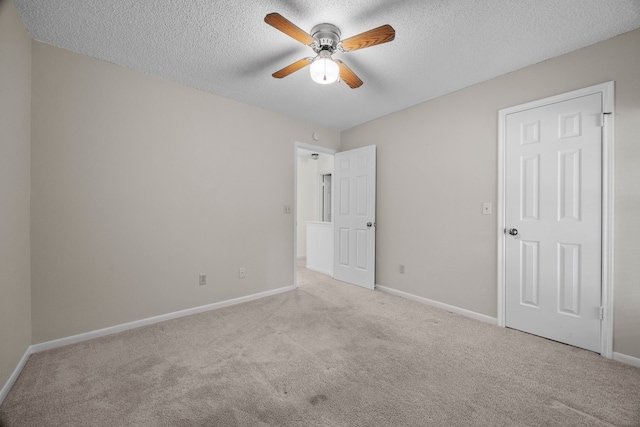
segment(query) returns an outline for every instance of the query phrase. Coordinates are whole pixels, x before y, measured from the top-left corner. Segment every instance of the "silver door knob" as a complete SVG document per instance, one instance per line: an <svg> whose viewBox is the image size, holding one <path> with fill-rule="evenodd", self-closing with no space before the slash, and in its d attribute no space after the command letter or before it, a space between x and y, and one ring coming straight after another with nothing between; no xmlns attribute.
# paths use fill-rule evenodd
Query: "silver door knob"
<svg viewBox="0 0 640 427"><path fill-rule="evenodd" d="M369 222L366 224L368 228L370 228L375 225L375 223Z"/></svg>
<svg viewBox="0 0 640 427"><path fill-rule="evenodd" d="M513 236L518 235L518 230L514 228L513 228L509 230L509 234Z"/></svg>

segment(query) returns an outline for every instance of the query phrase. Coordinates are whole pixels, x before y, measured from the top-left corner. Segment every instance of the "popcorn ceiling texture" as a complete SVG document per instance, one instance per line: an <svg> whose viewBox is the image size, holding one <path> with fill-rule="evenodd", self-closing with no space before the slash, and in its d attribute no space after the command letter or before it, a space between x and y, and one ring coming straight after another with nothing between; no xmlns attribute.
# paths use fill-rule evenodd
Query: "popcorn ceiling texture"
<svg viewBox="0 0 640 427"><path fill-rule="evenodd" d="M130 0L14 0L28 30L34 39L239 101L343 131L379 117L541 61L593 44L640 27L640 0L456 0L410 0L399 2L380 0L271 1L167 0L148 1ZM396 30L396 41L359 51L333 55L349 65L365 83L360 89L351 90L343 83L326 86L313 84L306 68L280 80L271 77L272 73L297 60L314 55L312 50L264 23L264 15L277 11L307 32L318 23L327 22L338 25L344 39L384 24L391 24Z"/></svg>

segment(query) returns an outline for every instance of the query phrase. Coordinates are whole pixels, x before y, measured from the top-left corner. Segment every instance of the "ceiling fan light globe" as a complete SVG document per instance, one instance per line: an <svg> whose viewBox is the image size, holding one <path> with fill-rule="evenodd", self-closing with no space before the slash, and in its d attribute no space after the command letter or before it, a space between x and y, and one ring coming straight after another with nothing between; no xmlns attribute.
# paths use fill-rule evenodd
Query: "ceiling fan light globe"
<svg viewBox="0 0 640 427"><path fill-rule="evenodd" d="M336 82L339 80L340 72L338 64L332 60L330 56L326 57L318 57L310 66L310 74L313 81L320 84L331 84Z"/></svg>

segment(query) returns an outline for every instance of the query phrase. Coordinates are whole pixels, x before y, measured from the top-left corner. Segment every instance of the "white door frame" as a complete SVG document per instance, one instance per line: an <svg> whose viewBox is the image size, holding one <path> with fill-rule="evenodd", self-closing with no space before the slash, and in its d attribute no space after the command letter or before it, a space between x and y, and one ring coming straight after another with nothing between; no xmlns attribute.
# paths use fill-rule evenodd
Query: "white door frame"
<svg viewBox="0 0 640 427"><path fill-rule="evenodd" d="M298 177L298 159L300 150L307 150L319 153L327 154L332 156L336 154L337 150L300 142L294 142L294 190L292 214L292 221L294 233L293 234L293 281L294 281L293 285L297 287L297 260L298 262L297 253L297 199ZM333 270L330 275L333 277ZM333 210L333 202L332 204L332 212Z"/></svg>
<svg viewBox="0 0 640 427"><path fill-rule="evenodd" d="M498 189L497 216L498 224L498 257L497 275L498 283L498 303L497 322L498 326L505 327L505 266L505 232L506 228L505 219L505 182L506 116L509 114L596 93L602 93L603 109L602 158L602 285L601 303L604 311L601 326L601 355L608 358L613 358L613 289L614 209L614 81L605 83L512 107L500 110L499 115Z"/></svg>

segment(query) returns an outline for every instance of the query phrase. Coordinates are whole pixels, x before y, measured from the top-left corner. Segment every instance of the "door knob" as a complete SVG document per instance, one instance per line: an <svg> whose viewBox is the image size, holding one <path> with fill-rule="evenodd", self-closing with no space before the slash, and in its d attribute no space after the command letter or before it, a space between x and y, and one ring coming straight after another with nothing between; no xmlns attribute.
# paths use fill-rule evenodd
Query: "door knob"
<svg viewBox="0 0 640 427"><path fill-rule="evenodd" d="M366 224L368 228L372 228L370 227L375 226L375 223L370 222L366 222L368 223Z"/></svg>
<svg viewBox="0 0 640 427"><path fill-rule="evenodd" d="M513 228L509 230L509 234L513 236L519 235L518 234L518 230L514 228Z"/></svg>

